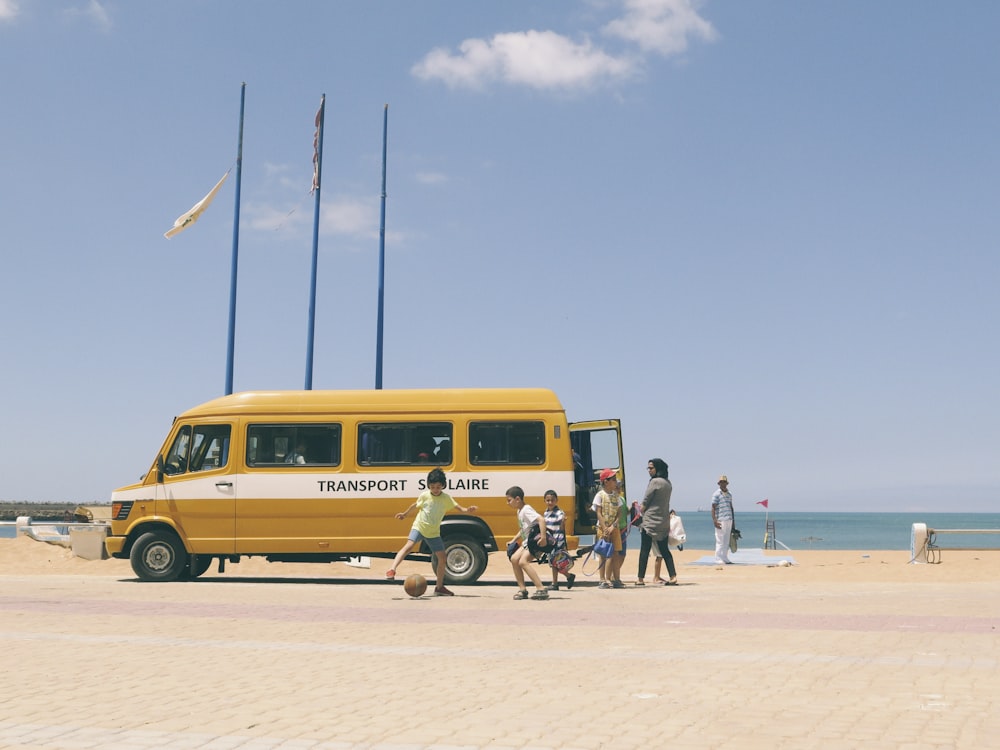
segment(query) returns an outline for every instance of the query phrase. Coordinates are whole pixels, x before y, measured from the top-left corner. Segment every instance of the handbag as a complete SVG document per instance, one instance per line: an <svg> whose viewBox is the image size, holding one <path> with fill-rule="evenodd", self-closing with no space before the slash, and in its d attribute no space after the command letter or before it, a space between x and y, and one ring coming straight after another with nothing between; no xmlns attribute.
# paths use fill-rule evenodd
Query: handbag
<svg viewBox="0 0 1000 750"><path fill-rule="evenodd" d="M679 516L671 511L670 520L670 527L668 537L668 545L673 546L682 552L686 538L686 534L682 520Z"/></svg>
<svg viewBox="0 0 1000 750"><path fill-rule="evenodd" d="M614 548L610 540L606 539L601 539L594 543L593 550L594 554L598 555L604 558L609 558L613 556L614 552Z"/></svg>
<svg viewBox="0 0 1000 750"><path fill-rule="evenodd" d="M551 566L560 573L565 575L574 567L574 560L566 550L558 550L551 555L549 562Z"/></svg>
<svg viewBox="0 0 1000 750"><path fill-rule="evenodd" d="M741 537L741 532L733 526L730 537L729 543L730 551L735 553L738 549L738 542Z"/></svg>

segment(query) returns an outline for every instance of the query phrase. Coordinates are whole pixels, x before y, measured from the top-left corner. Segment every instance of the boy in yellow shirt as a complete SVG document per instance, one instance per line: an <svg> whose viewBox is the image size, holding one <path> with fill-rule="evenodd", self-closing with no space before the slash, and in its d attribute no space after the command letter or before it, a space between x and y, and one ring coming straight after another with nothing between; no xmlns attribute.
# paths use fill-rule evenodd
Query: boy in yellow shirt
<svg viewBox="0 0 1000 750"><path fill-rule="evenodd" d="M446 478L442 469L434 469L427 475L427 484L428 490L423 493L405 511L395 514L395 518L403 520L415 509L417 514L406 542L396 555L391 566L386 572L387 579L395 579L396 569L401 562L418 543L425 542L436 558L435 573L436 577L435 596L454 596L444 585L446 569L445 547L440 532L441 523L446 513L454 508L464 513L474 513L478 506L471 505L467 508L461 506L448 494L444 492Z"/></svg>

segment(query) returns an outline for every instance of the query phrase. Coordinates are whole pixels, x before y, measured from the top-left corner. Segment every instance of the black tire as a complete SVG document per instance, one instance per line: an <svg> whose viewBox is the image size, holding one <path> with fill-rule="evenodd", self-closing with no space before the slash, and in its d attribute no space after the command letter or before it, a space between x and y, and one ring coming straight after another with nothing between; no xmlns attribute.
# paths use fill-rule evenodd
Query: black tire
<svg viewBox="0 0 1000 750"><path fill-rule="evenodd" d="M195 556L195 564L191 565L190 560L185 569L185 577L191 579L195 579L207 572L213 561L213 557L206 555Z"/></svg>
<svg viewBox="0 0 1000 750"><path fill-rule="evenodd" d="M445 537L446 574L445 578L447 583L458 584L469 584L475 582L485 572L487 565L487 552L479 541L471 537L463 535Z"/></svg>
<svg viewBox="0 0 1000 750"><path fill-rule="evenodd" d="M152 582L165 582L174 581L181 577L188 565L189 557L179 538L171 532L153 531L141 535L133 545L130 556L131 567L140 580Z"/></svg>

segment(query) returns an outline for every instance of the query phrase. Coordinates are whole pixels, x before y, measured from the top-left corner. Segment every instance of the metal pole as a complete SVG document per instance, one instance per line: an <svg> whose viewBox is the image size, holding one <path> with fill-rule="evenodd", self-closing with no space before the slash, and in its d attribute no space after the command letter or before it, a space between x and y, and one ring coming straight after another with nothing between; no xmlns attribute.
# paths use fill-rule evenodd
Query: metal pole
<svg viewBox="0 0 1000 750"><path fill-rule="evenodd" d="M383 355L384 298L385 233L386 185L387 129L387 118L388 104L385 104L383 122L381 203L380 222L380 236L378 282L377 340L375 389L382 389Z"/></svg>
<svg viewBox="0 0 1000 750"><path fill-rule="evenodd" d="M316 161L313 182L315 200L313 230L309 311L308 322L305 385L305 390L311 390L313 378L313 360L318 256L318 234L319 230L323 133L325 114L325 93L321 98L321 103L316 119L317 131L314 157Z"/></svg>
<svg viewBox="0 0 1000 750"><path fill-rule="evenodd" d="M239 127L238 136L238 149L236 171L234 222L232 248L230 295L227 346L227 357L225 395L233 393L233 373L237 288L240 207L243 137L246 83L244 81L241 86Z"/></svg>

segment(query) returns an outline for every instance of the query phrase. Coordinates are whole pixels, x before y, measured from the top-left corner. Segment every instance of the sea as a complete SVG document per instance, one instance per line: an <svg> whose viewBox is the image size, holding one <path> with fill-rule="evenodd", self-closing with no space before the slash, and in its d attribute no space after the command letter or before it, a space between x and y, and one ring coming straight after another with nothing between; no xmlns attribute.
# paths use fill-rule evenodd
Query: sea
<svg viewBox="0 0 1000 750"><path fill-rule="evenodd" d="M913 524L925 524L929 530L994 530L994 534L952 535L938 537L938 543L953 547L976 548L1000 548L1000 513L933 513L827 512L736 512L736 526L741 532L740 547L763 548L768 520L773 523L777 549L804 550L910 550ZM685 549L714 550L714 529L710 511L677 512L682 517L687 537ZM629 538L629 548L633 548L634 529Z"/></svg>
<svg viewBox="0 0 1000 750"><path fill-rule="evenodd" d="M937 541L950 547L979 548L1000 548L1000 513L888 513L868 512L856 513L820 512L737 512L736 525L742 535L741 548L763 548L768 520L773 522L777 550L910 550L913 525L919 523L936 530L992 530L997 533L968 535L942 535ZM710 513L705 511L677 511L683 521L687 538L685 549L714 550L714 529ZM0 524L0 538L15 538L15 525L9 522ZM639 545L638 529L633 529L628 538L629 550L637 550Z"/></svg>

